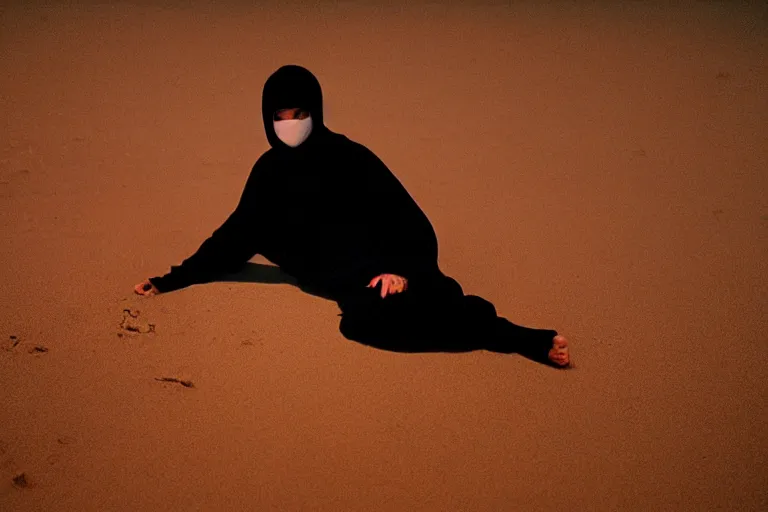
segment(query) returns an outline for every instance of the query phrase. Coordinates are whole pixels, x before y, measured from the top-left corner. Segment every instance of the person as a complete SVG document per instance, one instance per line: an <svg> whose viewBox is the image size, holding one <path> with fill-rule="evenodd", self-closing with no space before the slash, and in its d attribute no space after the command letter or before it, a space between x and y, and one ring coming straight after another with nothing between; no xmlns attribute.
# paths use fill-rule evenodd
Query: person
<svg viewBox="0 0 768 512"><path fill-rule="evenodd" d="M149 296L207 282L242 269L251 257L259 253L296 279L301 288L317 290L337 303L341 311L340 331L346 338L382 349L407 352L490 350L505 353L515 353L557 368L570 367L568 340L556 331L519 326L498 315L493 304L479 297L464 294L460 284L439 270L437 237L428 218L387 166L367 147L329 129L324 123L321 86L315 76L302 66L288 65L277 69L265 83L262 96L262 116L267 139L271 147L254 164L237 206L222 225L193 254L164 275L150 278L134 286L137 294Z"/></svg>

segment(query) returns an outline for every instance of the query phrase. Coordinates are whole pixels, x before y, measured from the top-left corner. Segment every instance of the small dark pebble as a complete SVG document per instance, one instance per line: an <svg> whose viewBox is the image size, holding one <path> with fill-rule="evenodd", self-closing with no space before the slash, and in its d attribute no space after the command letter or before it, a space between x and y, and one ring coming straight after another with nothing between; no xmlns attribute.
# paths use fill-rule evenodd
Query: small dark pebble
<svg viewBox="0 0 768 512"><path fill-rule="evenodd" d="M21 488L25 488L29 486L26 476L26 474L22 472L13 477L13 485L16 487Z"/></svg>
<svg viewBox="0 0 768 512"><path fill-rule="evenodd" d="M191 380L180 379L172 377L162 377L160 378L155 378L155 380L163 382L168 382L181 384L183 386L189 388L195 387Z"/></svg>

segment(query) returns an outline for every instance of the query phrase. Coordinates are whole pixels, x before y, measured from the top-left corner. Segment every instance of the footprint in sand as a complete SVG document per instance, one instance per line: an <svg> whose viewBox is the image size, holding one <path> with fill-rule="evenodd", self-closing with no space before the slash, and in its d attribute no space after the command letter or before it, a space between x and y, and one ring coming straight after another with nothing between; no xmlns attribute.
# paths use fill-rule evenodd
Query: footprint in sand
<svg viewBox="0 0 768 512"><path fill-rule="evenodd" d="M13 351L20 344L21 340L17 335L10 335L7 341L3 343L3 349L6 351Z"/></svg>
<svg viewBox="0 0 768 512"><path fill-rule="evenodd" d="M3 345L3 349L8 352L13 352L21 349L28 345L27 343L23 343L20 337L16 335L10 335L8 340ZM35 344L33 345L29 345L26 351L30 354L39 355L47 353L49 350L46 346L39 344Z"/></svg>
<svg viewBox="0 0 768 512"><path fill-rule="evenodd" d="M119 325L121 330L131 333L141 334L154 333L155 331L155 324L150 323L140 317L140 311L133 309L127 308L123 310L123 318ZM123 333L118 333L118 337L122 337Z"/></svg>

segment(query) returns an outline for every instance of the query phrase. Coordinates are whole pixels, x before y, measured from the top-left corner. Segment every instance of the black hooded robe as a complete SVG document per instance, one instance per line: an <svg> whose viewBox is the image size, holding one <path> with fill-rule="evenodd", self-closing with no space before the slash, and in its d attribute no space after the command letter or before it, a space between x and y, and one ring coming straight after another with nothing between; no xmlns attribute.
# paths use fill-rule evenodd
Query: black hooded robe
<svg viewBox="0 0 768 512"><path fill-rule="evenodd" d="M497 316L494 305L476 296L465 296L457 281L443 275L437 264L437 237L427 217L384 163L364 146L328 129L323 122L322 93L318 80L307 69L294 65L280 67L265 83L262 101L263 123L271 148L256 161L235 211L192 255L165 275L149 279L160 292L168 292L239 270L254 254L262 254L305 287L314 289L337 301L342 312L340 330L345 337L377 347L401 351L462 351L482 348L503 352L518 352L544 363L556 331L523 328ZM313 131L303 143L292 149L276 136L273 123L274 111L284 108L301 108L311 112ZM378 289L365 287L373 277L387 273L408 278L408 289L381 299Z"/></svg>

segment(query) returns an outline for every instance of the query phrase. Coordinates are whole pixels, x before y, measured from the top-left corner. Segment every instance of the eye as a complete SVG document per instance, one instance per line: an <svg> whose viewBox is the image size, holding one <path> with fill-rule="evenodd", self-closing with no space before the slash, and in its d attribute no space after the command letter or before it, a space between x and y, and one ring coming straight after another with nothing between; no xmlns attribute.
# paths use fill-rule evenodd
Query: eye
<svg viewBox="0 0 768 512"><path fill-rule="evenodd" d="M292 117L292 109L280 109L276 111L275 110L274 119L275 120L282 120L291 119Z"/></svg>

